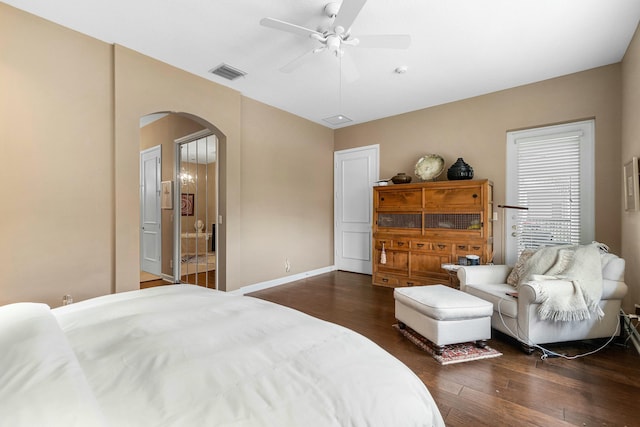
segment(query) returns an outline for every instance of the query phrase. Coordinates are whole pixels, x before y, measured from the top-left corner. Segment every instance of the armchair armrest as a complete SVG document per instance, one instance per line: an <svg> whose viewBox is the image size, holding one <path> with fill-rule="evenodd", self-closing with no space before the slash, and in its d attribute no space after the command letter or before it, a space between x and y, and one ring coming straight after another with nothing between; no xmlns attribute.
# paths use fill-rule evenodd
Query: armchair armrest
<svg viewBox="0 0 640 427"><path fill-rule="evenodd" d="M505 283L508 276L512 269L512 266L502 265L479 265L477 266L463 266L458 269L457 274L460 284L461 291L462 289L463 291L467 284L476 284L489 283L498 284Z"/></svg>
<svg viewBox="0 0 640 427"><path fill-rule="evenodd" d="M535 304L539 304L544 300L543 296L545 293L545 289L552 287L555 294L565 294L570 295L574 293L574 287L571 281L556 279L550 280L542 280L526 282L521 284L518 289L519 297L519 306L522 304L526 305Z"/></svg>

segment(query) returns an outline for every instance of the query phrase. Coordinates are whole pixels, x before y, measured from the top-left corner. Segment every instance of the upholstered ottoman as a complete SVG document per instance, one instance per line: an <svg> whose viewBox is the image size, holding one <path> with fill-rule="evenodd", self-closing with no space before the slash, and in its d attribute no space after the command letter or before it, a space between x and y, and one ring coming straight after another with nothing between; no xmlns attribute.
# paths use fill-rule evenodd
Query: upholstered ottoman
<svg viewBox="0 0 640 427"><path fill-rule="evenodd" d="M489 302L461 291L442 285L396 288L394 292L395 306L395 316L401 328L406 325L426 338L436 345L436 351L440 354L444 345L471 341L475 341L479 347L484 347L491 334L491 316L493 312L493 305Z"/></svg>

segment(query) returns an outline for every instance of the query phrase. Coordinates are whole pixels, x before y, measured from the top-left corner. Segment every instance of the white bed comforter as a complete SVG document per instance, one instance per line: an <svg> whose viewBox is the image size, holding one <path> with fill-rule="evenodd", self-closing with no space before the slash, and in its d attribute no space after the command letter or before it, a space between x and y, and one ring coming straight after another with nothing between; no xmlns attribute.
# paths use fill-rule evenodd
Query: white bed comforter
<svg viewBox="0 0 640 427"><path fill-rule="evenodd" d="M174 285L106 296L51 310L49 315L65 334L51 334L52 325L47 324L47 336L55 338L67 364L45 377L36 389L49 388L44 397L54 414L64 414L81 406L86 409L75 420L63 417L64 423L53 417L43 424L24 423L24 411L31 411L40 401L24 395L24 409L16 398L10 408L3 405L6 378L0 378L0 425L19 425L203 426L399 426L444 426L441 416L425 385L406 366L368 339L350 330L275 304L249 297L236 296L189 285ZM53 384L62 379L68 382L68 375L72 380L64 398L57 399ZM38 348L45 358L61 359L44 348ZM13 385L19 383L21 378L8 378ZM23 382L30 372L22 370ZM17 385L12 394L22 392ZM83 404L75 404L76 396Z"/></svg>

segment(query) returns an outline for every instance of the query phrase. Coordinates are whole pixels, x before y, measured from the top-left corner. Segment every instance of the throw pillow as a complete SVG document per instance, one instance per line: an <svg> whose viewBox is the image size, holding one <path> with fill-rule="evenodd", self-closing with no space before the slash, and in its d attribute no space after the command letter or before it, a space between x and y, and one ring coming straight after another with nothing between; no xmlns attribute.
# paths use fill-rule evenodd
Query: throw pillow
<svg viewBox="0 0 640 427"><path fill-rule="evenodd" d="M515 265L507 278L507 283L515 288L519 284L521 276L524 273L527 260L537 251L533 249L525 249L520 255Z"/></svg>

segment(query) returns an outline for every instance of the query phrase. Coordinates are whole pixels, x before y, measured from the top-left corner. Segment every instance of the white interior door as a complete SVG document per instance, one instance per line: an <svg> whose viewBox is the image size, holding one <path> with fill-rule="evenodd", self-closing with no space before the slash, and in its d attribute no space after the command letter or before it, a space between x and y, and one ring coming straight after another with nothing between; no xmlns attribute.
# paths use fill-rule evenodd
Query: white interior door
<svg viewBox="0 0 640 427"><path fill-rule="evenodd" d="M152 148L142 151L140 157L140 202L141 222L140 239L141 269L152 274L161 275L161 195L161 147L157 146Z"/></svg>
<svg viewBox="0 0 640 427"><path fill-rule="evenodd" d="M334 227L335 263L336 269L366 274L372 274L371 250L372 214L372 187L379 178L379 145L373 145L354 149L338 151L334 153L334 182L335 198L334 217L335 223Z"/></svg>

